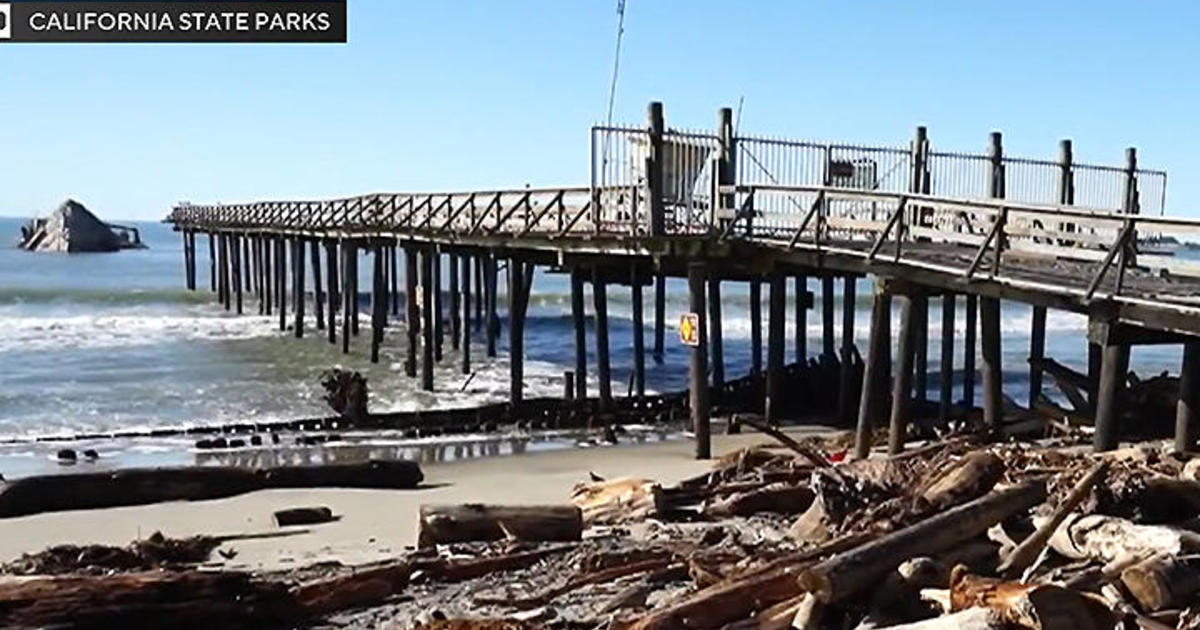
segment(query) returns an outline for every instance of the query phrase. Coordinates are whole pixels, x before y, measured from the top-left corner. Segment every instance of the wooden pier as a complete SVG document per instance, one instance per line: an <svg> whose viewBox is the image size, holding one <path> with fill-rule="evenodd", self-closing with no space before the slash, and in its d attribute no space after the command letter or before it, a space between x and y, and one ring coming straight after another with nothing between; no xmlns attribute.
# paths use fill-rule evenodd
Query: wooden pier
<svg viewBox="0 0 1200 630"><path fill-rule="evenodd" d="M985 429L998 431L1043 402L1047 311L1068 311L1088 317L1086 399L1070 413L1092 419L1097 450L1117 446L1131 345L1180 343L1184 348L1176 428L1177 448L1195 449L1200 370L1200 263L1163 254L1146 244L1200 236L1200 221L1162 216L1166 173L1140 169L1133 148L1119 167L1075 163L1070 141L1062 141L1056 161L1005 156L1000 133L990 134L985 153L937 152L923 127L906 147L865 147L737 135L728 109L721 109L712 132L667 129L661 104L653 103L645 127L594 127L591 132L591 174L588 186L437 193L376 193L341 199L176 206L167 218L183 236L186 287L196 290L197 235L208 236L210 286L226 309L242 313L244 292L266 316L276 308L280 329L301 338L309 321L346 353L359 335L359 259L370 259L370 357L375 362L404 295L405 373L433 392L434 365L454 353L464 374L471 373L471 345L478 334L487 357L496 356L498 335L508 338L511 403L524 399L524 329L536 267L570 275L575 368L564 376L564 394L580 399L593 397L598 414L614 409L607 298L611 290L631 290L634 355L630 393L634 400L645 393L645 354L662 361L667 325L683 314L666 310L665 279L687 278L690 312L699 323L697 344L691 348L689 405L699 457L709 457L710 388L726 382L722 320L731 316L721 298L724 282L749 283L753 382L761 387L762 413L773 423L787 415L780 401L796 389L785 380L788 278L792 279L793 361L837 374L821 400L791 400L790 411L820 411L857 431L856 455L866 456L875 426L890 426L889 451L902 450L915 412L929 408L939 422L978 414ZM1031 304L1029 365L1002 365L1001 301ZM861 351L855 340L857 279L874 278L869 340ZM930 309L940 307L942 337L936 400L927 401ZM1028 410L1006 401L1001 387L1004 368L1030 371ZM598 392L589 392L584 289L591 283ZM808 312L816 303L810 281L821 293L819 355L809 357ZM645 348L643 290L653 288L652 348ZM963 364L956 370L955 327L965 314ZM767 293L765 367L763 363L762 289ZM501 306L497 290L503 268L508 300ZM315 286L305 287L307 257ZM893 310L899 320L898 338L892 339ZM982 409L975 411L978 370ZM507 331L501 330L500 309L506 309Z"/></svg>

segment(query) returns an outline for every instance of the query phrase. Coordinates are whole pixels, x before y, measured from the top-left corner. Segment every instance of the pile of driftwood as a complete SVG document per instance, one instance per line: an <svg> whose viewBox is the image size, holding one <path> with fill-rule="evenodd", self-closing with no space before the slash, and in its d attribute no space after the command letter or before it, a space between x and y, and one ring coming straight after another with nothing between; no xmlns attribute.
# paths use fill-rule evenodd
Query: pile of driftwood
<svg viewBox="0 0 1200 630"><path fill-rule="evenodd" d="M665 488L651 479L594 477L577 485L560 505L427 505L420 511L419 548L398 559L364 567L259 575L197 570L172 563L111 569L106 576L77 572L0 579L0 625L52 625L66 623L132 625L149 620L174 626L278 627L315 624L342 628L519 629L551 628L664 629L906 628L917 629L1200 628L1200 462L1151 444L1103 454L1060 442L990 444L971 435L915 447L898 456L847 461L848 437L793 439L768 427L758 427L776 441L726 454L708 473Z"/></svg>

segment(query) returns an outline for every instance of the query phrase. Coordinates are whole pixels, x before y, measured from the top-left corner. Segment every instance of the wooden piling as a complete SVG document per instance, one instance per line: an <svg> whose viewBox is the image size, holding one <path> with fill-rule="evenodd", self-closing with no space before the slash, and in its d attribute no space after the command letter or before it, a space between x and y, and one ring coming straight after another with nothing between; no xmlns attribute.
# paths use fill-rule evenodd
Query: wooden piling
<svg viewBox="0 0 1200 630"><path fill-rule="evenodd" d="M655 275L654 294L655 317L654 322L654 345L653 358L657 364L662 364L664 359L665 319L665 286L666 280L663 274L659 273ZM585 396L580 394L581 398Z"/></svg>
<svg viewBox="0 0 1200 630"><path fill-rule="evenodd" d="M437 254L432 247L426 247L421 252L422 331L423 335L421 375L421 386L424 391L434 391L435 332L434 323L435 316L434 293L436 284L433 277L434 271L434 258Z"/></svg>
<svg viewBox="0 0 1200 630"><path fill-rule="evenodd" d="M695 438L695 455L697 459L707 459L711 457L710 419L707 358L707 337L705 317L706 300L705 295L706 269L704 263L690 263L688 267L689 310L698 316L698 344L691 348L689 371L689 397L692 425Z"/></svg>
<svg viewBox="0 0 1200 630"><path fill-rule="evenodd" d="M939 422L944 424L948 422L951 415L953 402L952 397L953 391L955 340L956 296L951 292L943 292L941 299L942 317L941 328L939 409L938 414Z"/></svg>
<svg viewBox="0 0 1200 630"><path fill-rule="evenodd" d="M823 359L831 360L836 359L834 326L835 318L834 289L834 279L832 275L825 274L821 279L822 293L822 323L823 327L822 346Z"/></svg>
<svg viewBox="0 0 1200 630"><path fill-rule="evenodd" d="M571 307L575 352L574 362L575 366L574 377L576 379L575 392L576 397L580 399L587 399L587 376L586 326L584 308L584 279L580 268L572 268L570 273L571 285Z"/></svg>
<svg viewBox="0 0 1200 630"><path fill-rule="evenodd" d="M510 353L510 402L517 403L523 399L524 332L527 297L529 289L527 282L532 276L533 265L512 257L508 262L509 349Z"/></svg>
<svg viewBox="0 0 1200 630"><path fill-rule="evenodd" d="M1087 357L1088 361L1087 366L1087 402L1089 407L1088 412L1095 417L1098 404L1100 375L1103 358L1103 354L1101 346L1089 341L1087 344Z"/></svg>
<svg viewBox="0 0 1200 630"><path fill-rule="evenodd" d="M890 331L891 296L881 283L876 286L871 314L868 347L857 424L855 442L855 459L862 459L869 455L873 431L877 418L882 416L889 378Z"/></svg>
<svg viewBox="0 0 1200 630"><path fill-rule="evenodd" d="M371 306L371 324L372 330L370 352L370 361L378 364L380 348L383 339L387 304L385 271L387 251L383 245L374 245L373 250L373 264Z"/></svg>
<svg viewBox="0 0 1200 630"><path fill-rule="evenodd" d="M1030 363L1029 388L1029 407L1032 409L1042 394L1043 373L1040 365L1045 353L1045 332L1047 313L1046 307L1034 305L1031 310L1030 350L1029 355Z"/></svg>
<svg viewBox="0 0 1200 630"><path fill-rule="evenodd" d="M215 235L210 231L207 235L209 255L210 277L210 288L213 292L217 291L216 257L215 254Z"/></svg>
<svg viewBox="0 0 1200 630"><path fill-rule="evenodd" d="M484 260L484 280L486 299L485 313L486 317L486 353L488 358L497 357L497 338L499 327L497 308L497 285L498 277L497 261L493 252L488 252Z"/></svg>
<svg viewBox="0 0 1200 630"><path fill-rule="evenodd" d="M313 282L313 291L314 295L313 306L317 330L324 330L325 326L324 305L324 292L322 288L321 275L321 262L320 241L317 239L311 239L309 243L311 266Z"/></svg>
<svg viewBox="0 0 1200 630"><path fill-rule="evenodd" d="M440 246L432 245L432 282L431 286L433 303L433 308L434 358L435 362L441 362L443 357L443 346L445 337L443 304L444 300L442 293L442 254Z"/></svg>
<svg viewBox="0 0 1200 630"><path fill-rule="evenodd" d="M750 375L759 378L762 374L762 324L761 281L756 278L749 281L749 310L750 328L751 360Z"/></svg>
<svg viewBox="0 0 1200 630"><path fill-rule="evenodd" d="M274 308L274 296L275 292L273 269L274 265L273 238L266 236L259 236L260 257L262 261L262 271L260 275L260 281L263 287L264 314L270 317Z"/></svg>
<svg viewBox="0 0 1200 630"><path fill-rule="evenodd" d="M928 295L914 296L913 313L916 333L914 367L914 399L922 403L928 401L928 344L929 304Z"/></svg>
<svg viewBox="0 0 1200 630"><path fill-rule="evenodd" d="M896 372L893 383L889 429L888 454L895 455L902 451L906 438L909 419L909 401L911 393L917 336L916 323L913 316L914 299L911 295L897 294L895 300L899 307L900 336L897 351L897 359Z"/></svg>
<svg viewBox="0 0 1200 630"><path fill-rule="evenodd" d="M415 378L417 374L417 353L420 342L420 309L418 297L418 265L417 252L414 246L410 243L404 247L405 267L405 287L406 315L405 319L407 339L405 370L407 376Z"/></svg>
<svg viewBox="0 0 1200 630"><path fill-rule="evenodd" d="M1179 396L1177 406L1174 447L1176 452L1182 453L1194 451L1200 426L1200 342L1193 341L1183 344L1183 357L1180 376Z"/></svg>
<svg viewBox="0 0 1200 630"><path fill-rule="evenodd" d="M794 277L795 343L795 360L797 364L802 365L806 364L808 360L807 345L807 313L812 304L812 297L808 289L808 279L806 275L798 275Z"/></svg>
<svg viewBox="0 0 1200 630"><path fill-rule="evenodd" d="M352 320L354 316L352 303L354 299L352 275L353 271L352 258L357 255L353 252L353 244L349 241L341 241L341 261L342 279L341 283L342 321L342 351L344 355L349 353L352 334Z"/></svg>
<svg viewBox="0 0 1200 630"><path fill-rule="evenodd" d="M300 237L294 237L292 251L294 319L294 336L301 339L303 335L305 305L305 271L304 240Z"/></svg>
<svg viewBox="0 0 1200 630"><path fill-rule="evenodd" d="M643 293L637 265L635 264L630 267L632 328L634 393L639 398L645 397L645 365Z"/></svg>
<svg viewBox="0 0 1200 630"><path fill-rule="evenodd" d="M711 382L713 387L721 387L725 381L725 369L723 355L723 334L721 292L721 279L714 273L708 280L707 292L708 322L708 346L710 350L711 366Z"/></svg>
<svg viewBox="0 0 1200 630"><path fill-rule="evenodd" d="M228 235L223 233L219 235L217 243L218 265L218 298L225 311L229 311L231 307L230 294L230 286L228 268L229 264L228 257Z"/></svg>
<svg viewBox="0 0 1200 630"><path fill-rule="evenodd" d="M390 275L389 273L390 289L389 293L391 312L392 316L399 317L399 264L398 260L399 254L397 244L394 243L388 246Z"/></svg>
<svg viewBox="0 0 1200 630"><path fill-rule="evenodd" d="M1119 439L1119 423L1125 378L1128 371L1130 345L1121 343L1106 343L1101 348L1102 359L1096 404L1095 431L1093 438L1093 447L1096 452L1113 450L1117 447Z"/></svg>
<svg viewBox="0 0 1200 630"><path fill-rule="evenodd" d="M472 325L472 309L471 278L472 260L470 254L463 254L460 267L462 296L461 303L461 327L460 331L461 337L460 345L461 373L467 375L471 373L470 345Z"/></svg>
<svg viewBox="0 0 1200 630"><path fill-rule="evenodd" d="M663 196L665 157L663 137L665 132L665 125L662 102L651 102L647 110L649 150L646 160L650 218L650 236L661 237L665 235L665 209Z"/></svg>
<svg viewBox="0 0 1200 630"><path fill-rule="evenodd" d="M353 241L348 241L350 273L349 278L350 283L349 289L352 318L350 323L351 327L351 333L354 337L359 335L359 321L360 309L359 296L360 292L359 265L360 252L357 243Z"/></svg>
<svg viewBox="0 0 1200 630"><path fill-rule="evenodd" d="M287 291L286 283L287 279L287 264L286 241L285 237L275 237L275 253L276 257L275 268L276 306L279 318L279 330L282 332L287 330L287 307L286 303Z"/></svg>
<svg viewBox="0 0 1200 630"><path fill-rule="evenodd" d="M786 279L782 271L773 271L769 276L769 287L767 361L764 412L764 420L770 424L777 424L782 416L782 391L785 344L785 325Z"/></svg>
<svg viewBox="0 0 1200 630"><path fill-rule="evenodd" d="M857 277L847 274L844 278L842 305L843 314L842 325L841 363L839 373L839 383L837 403L837 417L842 426L850 426L854 424L857 413L853 389L856 374L854 357L855 351L854 339L856 308L856 291Z"/></svg>
<svg viewBox="0 0 1200 630"><path fill-rule="evenodd" d="M236 314L243 315L243 291L242 252L241 236L236 234L230 235L230 244L232 264L232 278L234 287L236 309L235 310Z"/></svg>
<svg viewBox="0 0 1200 630"><path fill-rule="evenodd" d="M336 324L338 268L337 259L337 241L330 239L324 242L326 265L326 301L325 306L327 313L328 326L327 331L327 339L329 343L335 344L337 340Z"/></svg>
<svg viewBox="0 0 1200 630"><path fill-rule="evenodd" d="M476 332L479 332L486 323L486 318L484 314L484 309L486 302L486 289L484 281L484 268L483 255L475 255L473 264L475 272L474 275L474 287L477 298L475 302L475 320Z"/></svg>
<svg viewBox="0 0 1200 630"><path fill-rule="evenodd" d="M997 428L1002 420L1002 368L1000 316L1000 302L998 298L990 297L981 297L979 301L979 309L981 329L981 352L983 373L982 382L984 392L984 424L991 428Z"/></svg>
<svg viewBox="0 0 1200 630"><path fill-rule="evenodd" d="M459 284L459 254L452 251L448 255L448 285L449 299L451 348L457 351L460 347L461 337L461 314L459 308L460 303Z"/></svg>
<svg viewBox="0 0 1200 630"><path fill-rule="evenodd" d="M241 243L240 266L242 268L244 291L249 292L253 291L253 272L252 274L253 261L250 251L251 236L247 234L238 238Z"/></svg>
<svg viewBox="0 0 1200 630"><path fill-rule="evenodd" d="M962 402L968 409L975 406L976 359L978 310L978 297L974 294L969 293L965 295L964 314L965 319L963 376L962 391Z"/></svg>
<svg viewBox="0 0 1200 630"><path fill-rule="evenodd" d="M610 410L612 405L611 372L609 349L607 300L606 283L598 264L592 268L593 298L593 305L595 316L595 325L596 351L600 410L606 412Z"/></svg>
<svg viewBox="0 0 1200 630"><path fill-rule="evenodd" d="M184 274L185 278L185 288L193 291L192 280L189 240L189 231L183 228L180 232L182 241L183 253Z"/></svg>

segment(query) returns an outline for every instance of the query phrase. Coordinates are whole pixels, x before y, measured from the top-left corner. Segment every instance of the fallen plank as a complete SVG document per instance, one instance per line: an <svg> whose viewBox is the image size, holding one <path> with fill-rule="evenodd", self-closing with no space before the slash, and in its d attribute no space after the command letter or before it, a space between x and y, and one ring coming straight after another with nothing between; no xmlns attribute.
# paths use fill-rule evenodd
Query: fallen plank
<svg viewBox="0 0 1200 630"><path fill-rule="evenodd" d="M1023 571L1032 564L1068 515L1077 508L1090 493L1093 487L1102 477L1108 469L1108 462L1102 461L1075 484L1067 498L1055 510L1049 519L1039 525L1035 532L1026 538L1008 555L996 570L1003 574L1015 574Z"/></svg>
<svg viewBox="0 0 1200 630"><path fill-rule="evenodd" d="M418 547L428 547L438 544L477 541L491 541L509 538L522 541L577 541L581 539L583 524L581 510L573 505L511 506L475 504L458 504L454 505L422 505L419 512L418 535Z"/></svg>

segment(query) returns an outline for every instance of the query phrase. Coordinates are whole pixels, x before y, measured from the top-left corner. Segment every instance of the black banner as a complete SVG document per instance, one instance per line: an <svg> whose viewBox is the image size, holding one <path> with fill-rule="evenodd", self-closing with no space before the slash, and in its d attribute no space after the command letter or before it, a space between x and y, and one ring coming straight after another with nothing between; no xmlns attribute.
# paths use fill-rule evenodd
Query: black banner
<svg viewBox="0 0 1200 630"><path fill-rule="evenodd" d="M346 0L254 2L226 1L195 2L143 1L105 2L84 1L78 2L36 1L0 2L0 43L31 42L251 42L280 43L284 42L341 43L346 42Z"/></svg>

